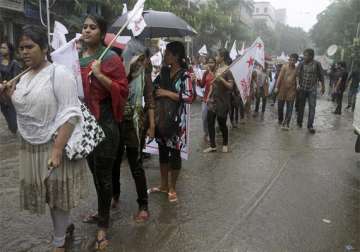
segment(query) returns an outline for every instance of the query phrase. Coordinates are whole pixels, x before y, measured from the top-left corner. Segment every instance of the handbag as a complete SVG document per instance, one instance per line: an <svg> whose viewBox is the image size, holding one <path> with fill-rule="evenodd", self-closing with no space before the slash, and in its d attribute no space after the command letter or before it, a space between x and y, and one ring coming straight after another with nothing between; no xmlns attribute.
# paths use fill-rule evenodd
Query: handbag
<svg viewBox="0 0 360 252"><path fill-rule="evenodd" d="M84 104L79 100L80 105L81 107L82 117L80 121L75 127L73 132L70 138L65 146L65 152L67 157L71 160L85 159L106 137L104 132L100 126L97 122L95 118ZM54 85L55 77L55 71L56 67L54 66L52 77L52 85Z"/></svg>

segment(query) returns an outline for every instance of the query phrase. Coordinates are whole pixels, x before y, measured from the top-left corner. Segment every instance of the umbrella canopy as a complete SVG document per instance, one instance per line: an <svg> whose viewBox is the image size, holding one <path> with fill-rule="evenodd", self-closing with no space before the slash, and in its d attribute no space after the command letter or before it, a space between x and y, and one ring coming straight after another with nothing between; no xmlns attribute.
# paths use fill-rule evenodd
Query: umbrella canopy
<svg viewBox="0 0 360 252"><path fill-rule="evenodd" d="M185 21L171 12L163 12L150 10L148 11L144 11L143 14L144 19L147 25L144 30L139 37L146 38L174 37L196 36L197 32ZM126 23L127 19L128 13L121 16L114 22L108 32L117 33L122 26ZM130 30L125 29L122 35L124 36L128 35L132 35Z"/></svg>

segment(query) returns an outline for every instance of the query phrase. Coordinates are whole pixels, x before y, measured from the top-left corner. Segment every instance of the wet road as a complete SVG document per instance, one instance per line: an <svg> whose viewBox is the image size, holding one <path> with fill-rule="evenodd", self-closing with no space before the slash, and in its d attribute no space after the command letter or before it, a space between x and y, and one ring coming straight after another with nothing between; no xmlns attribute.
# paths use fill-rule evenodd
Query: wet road
<svg viewBox="0 0 360 252"><path fill-rule="evenodd" d="M352 122L351 113L345 112L340 116L333 116L334 105L323 98L318 104L316 118L317 133L313 135L308 134L306 129L297 129L293 121L291 132L283 132L278 128L275 109L268 105L268 110L263 117L251 118L239 128L230 130L230 153L203 154L200 108L199 104L195 104L192 109L192 153L190 161L184 162L178 185L179 204L169 204L165 195L150 195L151 220L146 224L138 225L132 221L131 216L137 209L135 187L127 167L122 167L122 192L120 209L112 212L112 226L109 232L112 244L107 251L227 251L231 252L294 251L360 251L360 156L354 153L354 145L355 137L351 126ZM19 211L17 171L17 151L18 140L10 136L4 128L4 119L0 117L0 251L49 251L51 236L51 225L49 216L32 216ZM89 184L90 196L80 207L73 211L74 221L77 227L75 239L69 251L90 251L97 226L80 223L81 217L96 207L96 200L93 185ZM159 174L157 157L145 162L149 186L158 185Z"/></svg>

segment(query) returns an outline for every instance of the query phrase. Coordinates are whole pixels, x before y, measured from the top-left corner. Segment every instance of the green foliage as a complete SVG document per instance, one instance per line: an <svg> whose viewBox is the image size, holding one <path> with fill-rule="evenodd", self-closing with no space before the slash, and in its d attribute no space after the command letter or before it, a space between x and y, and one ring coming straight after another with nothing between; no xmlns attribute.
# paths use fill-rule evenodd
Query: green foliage
<svg viewBox="0 0 360 252"><path fill-rule="evenodd" d="M238 41L238 46L240 46L242 41L246 41L248 46L256 37L261 36L265 43L267 52L279 54L283 51L287 53L296 52L303 50L308 41L306 34L302 29L285 26L278 26L276 32L268 28L263 21L256 21L253 27L249 27L240 21L239 15L240 11L240 5L245 3L241 0L208 0L207 3L199 6L191 2L189 9L188 0L146 0L145 5L145 10L151 9L155 10L172 12L187 21L198 32L198 36L194 38L194 52L205 43L209 49L216 45L220 45L224 46L227 40L230 48L234 40ZM101 8L103 16L111 23L121 15L123 6L121 2L126 2L130 11L138 0L129 0L125 1L113 0L50 0L52 19L58 20L66 25L72 33L80 31L84 16L87 12L90 6L96 5ZM34 5L38 5L38 0L30 0Z"/></svg>
<svg viewBox="0 0 360 252"><path fill-rule="evenodd" d="M353 40L356 35L357 27L360 20L360 0L334 0L332 4L324 11L318 15L318 21L317 23L310 32L311 37L317 48L319 53L325 53L326 49L332 44L336 44L345 50L345 60L349 61L356 58L355 48L353 44Z"/></svg>
<svg viewBox="0 0 360 252"><path fill-rule="evenodd" d="M291 27L287 25L279 24L277 24L275 34L276 32L277 39L276 54L279 55L283 52L287 54L296 53L301 54L305 49L309 47L311 42L310 41L309 35L302 29L297 27Z"/></svg>

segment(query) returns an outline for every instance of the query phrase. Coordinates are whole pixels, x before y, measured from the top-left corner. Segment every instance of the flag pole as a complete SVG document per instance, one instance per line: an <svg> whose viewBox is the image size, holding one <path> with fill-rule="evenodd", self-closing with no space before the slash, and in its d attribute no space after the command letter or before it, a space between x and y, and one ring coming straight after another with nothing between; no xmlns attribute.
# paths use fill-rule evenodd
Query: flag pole
<svg viewBox="0 0 360 252"><path fill-rule="evenodd" d="M20 73L16 76L10 80L8 81L7 82L4 86L7 88L11 87L12 85L11 83L16 81L20 78L25 74L30 71L31 68L30 67L28 68L22 72Z"/></svg>

